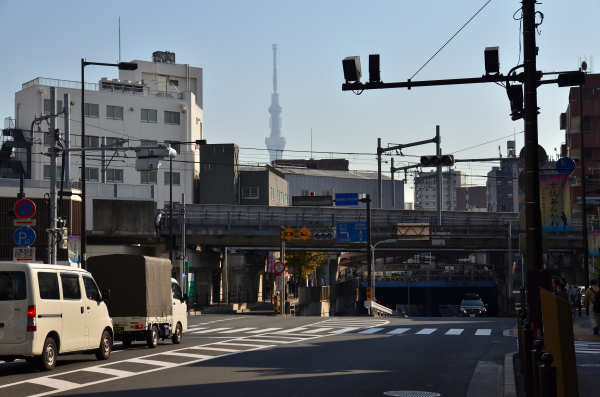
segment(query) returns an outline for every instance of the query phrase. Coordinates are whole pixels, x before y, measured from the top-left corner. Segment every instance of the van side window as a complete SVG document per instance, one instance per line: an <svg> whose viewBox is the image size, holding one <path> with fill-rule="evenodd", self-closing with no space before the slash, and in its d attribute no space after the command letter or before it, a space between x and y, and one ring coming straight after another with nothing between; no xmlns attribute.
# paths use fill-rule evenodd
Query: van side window
<svg viewBox="0 0 600 397"><path fill-rule="evenodd" d="M58 279L58 275L56 273L40 272L38 274L38 279L40 298L45 299L59 300L60 298Z"/></svg>
<svg viewBox="0 0 600 397"><path fill-rule="evenodd" d="M85 276L83 276L83 280L87 298L91 300L100 301L100 294L96 285L94 281L91 277Z"/></svg>
<svg viewBox="0 0 600 397"><path fill-rule="evenodd" d="M61 274L62 287L63 291L63 299L77 300L81 299L81 293L78 275L68 274Z"/></svg>
<svg viewBox="0 0 600 397"><path fill-rule="evenodd" d="M182 296L181 291L179 287L176 283L172 283L172 294L174 299L182 300Z"/></svg>
<svg viewBox="0 0 600 397"><path fill-rule="evenodd" d="M25 273L21 271L0 271L0 301L22 300L26 299L26 284Z"/></svg>

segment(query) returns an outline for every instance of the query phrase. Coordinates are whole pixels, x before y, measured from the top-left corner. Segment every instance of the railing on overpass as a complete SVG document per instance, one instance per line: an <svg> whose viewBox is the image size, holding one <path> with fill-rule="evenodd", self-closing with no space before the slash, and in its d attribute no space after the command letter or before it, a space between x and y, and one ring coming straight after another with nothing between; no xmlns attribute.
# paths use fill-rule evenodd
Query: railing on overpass
<svg viewBox="0 0 600 397"><path fill-rule="evenodd" d="M364 303L364 307L368 310L370 315L379 316L387 316L392 315L394 311L391 309L372 301L365 301Z"/></svg>

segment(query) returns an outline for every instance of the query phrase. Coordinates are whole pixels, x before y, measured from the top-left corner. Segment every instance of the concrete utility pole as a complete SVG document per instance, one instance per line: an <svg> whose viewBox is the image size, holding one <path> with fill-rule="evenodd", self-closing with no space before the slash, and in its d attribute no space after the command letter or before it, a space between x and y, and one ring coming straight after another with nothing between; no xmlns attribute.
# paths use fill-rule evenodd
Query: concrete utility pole
<svg viewBox="0 0 600 397"><path fill-rule="evenodd" d="M436 192L437 190L436 199L436 214L437 224L441 225L441 219L442 201L443 195L442 172L442 166L440 165L436 167L437 176L436 181ZM442 157L441 144L440 127L436 124L436 155Z"/></svg>
<svg viewBox="0 0 600 397"><path fill-rule="evenodd" d="M185 201L185 193L182 193L182 199L181 204L182 202L181 215L181 227L182 231L181 240L182 241L181 245L182 249L181 260L181 282L182 282L181 286L184 293L188 294L187 287L189 284L189 274L185 275L186 251L186 239L185 241L186 234Z"/></svg>
<svg viewBox="0 0 600 397"><path fill-rule="evenodd" d="M50 118L49 137L50 145L49 149L50 157L50 189L49 212L49 225L47 231L48 264L56 264L56 251L57 247L55 239L56 223L57 214L56 207L56 182L57 178L56 171L56 158L57 154L56 141L56 118L57 108L56 87L50 87L50 100L51 104L50 113L53 117Z"/></svg>

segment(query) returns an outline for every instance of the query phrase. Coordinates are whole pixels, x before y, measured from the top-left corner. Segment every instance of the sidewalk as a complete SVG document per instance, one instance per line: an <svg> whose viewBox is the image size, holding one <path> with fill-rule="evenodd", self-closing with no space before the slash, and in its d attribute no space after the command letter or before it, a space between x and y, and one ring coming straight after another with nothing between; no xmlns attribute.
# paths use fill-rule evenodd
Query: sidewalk
<svg viewBox="0 0 600 397"><path fill-rule="evenodd" d="M579 397L595 397L600 395L600 336L594 335L590 322L589 317L583 312L581 317L575 317L573 325L579 393ZM520 372L520 364L518 354L514 352L514 365L512 369L514 373L514 379L509 376L505 376L505 397L512 396L518 397L525 396L523 376ZM505 365L505 370L510 371L510 365ZM516 332L516 325L513 331L513 336ZM510 361L507 354L507 364ZM516 385L516 394L513 393Z"/></svg>

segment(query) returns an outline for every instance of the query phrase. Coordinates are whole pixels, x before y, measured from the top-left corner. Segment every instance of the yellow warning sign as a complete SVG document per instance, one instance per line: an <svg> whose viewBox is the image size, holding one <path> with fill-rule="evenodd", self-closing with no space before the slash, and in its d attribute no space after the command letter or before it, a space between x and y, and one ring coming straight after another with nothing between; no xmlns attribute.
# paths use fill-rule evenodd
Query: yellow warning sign
<svg viewBox="0 0 600 397"><path fill-rule="evenodd" d="M305 226L304 226L299 230L299 234L298 232L300 238L305 241L312 235L312 232Z"/></svg>
<svg viewBox="0 0 600 397"><path fill-rule="evenodd" d="M289 226L283 231L282 236L285 239L289 242L294 238L295 234L295 233Z"/></svg>

